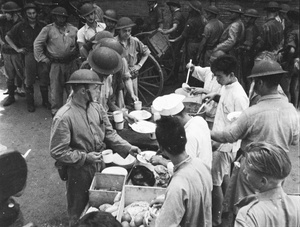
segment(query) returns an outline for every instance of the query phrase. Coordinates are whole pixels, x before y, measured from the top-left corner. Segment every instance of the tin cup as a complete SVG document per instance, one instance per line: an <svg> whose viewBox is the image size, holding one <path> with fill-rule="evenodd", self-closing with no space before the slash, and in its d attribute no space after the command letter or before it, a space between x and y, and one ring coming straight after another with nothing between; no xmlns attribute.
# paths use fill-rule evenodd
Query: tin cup
<svg viewBox="0 0 300 227"><path fill-rule="evenodd" d="M114 111L113 114L114 121L117 123L119 122L123 122L123 112L120 110L116 110L118 111Z"/></svg>
<svg viewBox="0 0 300 227"><path fill-rule="evenodd" d="M111 149L107 149L102 151L102 155L104 163L112 163L113 161L113 151Z"/></svg>
<svg viewBox="0 0 300 227"><path fill-rule="evenodd" d="M120 122L115 122L115 129L118 130L123 130L124 126L124 121Z"/></svg>
<svg viewBox="0 0 300 227"><path fill-rule="evenodd" d="M127 116L128 114L129 113L127 108L123 108L121 109L123 113L123 116Z"/></svg>
<svg viewBox="0 0 300 227"><path fill-rule="evenodd" d="M142 108L142 102L140 101L135 101L134 104L134 109L137 110L141 110Z"/></svg>

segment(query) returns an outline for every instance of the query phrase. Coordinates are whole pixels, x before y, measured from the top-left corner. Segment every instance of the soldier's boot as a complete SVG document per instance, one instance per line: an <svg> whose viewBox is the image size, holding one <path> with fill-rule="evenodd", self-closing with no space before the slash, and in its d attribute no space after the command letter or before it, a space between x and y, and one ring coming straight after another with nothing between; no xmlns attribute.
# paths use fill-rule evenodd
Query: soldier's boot
<svg viewBox="0 0 300 227"><path fill-rule="evenodd" d="M51 105L48 98L48 87L46 86L40 86L40 90L42 98L42 104L45 108L49 110L51 109Z"/></svg>
<svg viewBox="0 0 300 227"><path fill-rule="evenodd" d="M28 87L26 86L25 90L26 94L27 108L28 112L33 112L35 111L34 100L34 90L33 86L28 86Z"/></svg>
<svg viewBox="0 0 300 227"><path fill-rule="evenodd" d="M8 106L14 103L15 101L15 96L14 98L15 90L15 86L13 85L8 85L8 93L9 95L5 100L3 104L3 106Z"/></svg>

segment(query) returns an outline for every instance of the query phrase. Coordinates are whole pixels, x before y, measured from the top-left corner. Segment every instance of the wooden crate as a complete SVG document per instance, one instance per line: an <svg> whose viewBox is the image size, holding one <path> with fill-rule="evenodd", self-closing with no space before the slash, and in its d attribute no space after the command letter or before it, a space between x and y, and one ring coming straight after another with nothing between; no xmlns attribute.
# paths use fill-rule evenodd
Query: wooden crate
<svg viewBox="0 0 300 227"><path fill-rule="evenodd" d="M125 207L134 202L141 201L146 201L150 203L152 200L159 196L163 194L165 194L166 190L165 188L155 187L133 186L135 185L125 185L124 188L122 196L122 202L120 203L120 207L119 212L117 217L122 217L123 213Z"/></svg>

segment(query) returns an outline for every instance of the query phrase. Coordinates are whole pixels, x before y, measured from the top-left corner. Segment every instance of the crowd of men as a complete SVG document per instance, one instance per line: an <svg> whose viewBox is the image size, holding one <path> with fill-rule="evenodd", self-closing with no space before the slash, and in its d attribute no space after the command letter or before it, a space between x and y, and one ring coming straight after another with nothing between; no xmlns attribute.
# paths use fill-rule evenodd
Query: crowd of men
<svg viewBox="0 0 300 227"><path fill-rule="evenodd" d="M169 36L176 58L174 71L167 84L178 81L179 67L181 63L180 50L186 48L187 59L192 59L192 63L187 64L192 77L204 82L204 87L184 87L181 92L200 96L206 103L206 118L190 116L184 105L185 96L175 93L156 98L153 102L153 109L162 116L157 122L156 135L160 151L149 161L154 165L162 165L172 176L163 199L152 200L151 205L161 206L160 215L151 215L149 226L222 226L222 221L230 215L235 226L300 226L300 197L287 195L282 188L284 180L292 170L288 154L291 145L299 145L299 115L296 109L299 103L299 10L289 9L287 5L280 6L275 2L269 2L264 9L267 15L266 20L260 30L254 22L259 16L255 9L244 10L238 5L232 5L229 9L231 22L226 28L218 18L219 10L214 6L209 6L203 10L200 1L188 2L190 8L188 20L182 15L180 1L170 0L167 4L172 15L171 28L164 29L156 1L149 1L151 23L155 29ZM139 148L129 143L118 135L111 125L107 112L123 108L128 100L138 101L138 73L150 54L150 49L130 33L136 24L128 17L117 18L115 10L109 9L104 12L96 4L84 3L79 10L80 16L85 19L85 25L79 29L67 22L68 11L59 5L50 12L54 22L46 25L37 19L37 6L31 2L24 6L25 20L21 16L21 8L14 2L8 1L2 5L3 20L1 43L7 80L8 96L2 105L9 106L15 102L15 94L21 94L24 86L28 112L35 112L34 93L34 82L39 77L43 106L51 110L53 118L50 140L50 154L55 160L60 176L66 183L69 226L102 226L99 216L108 214L93 213L79 220L88 200L88 190L95 172L103 169L102 151L108 147L125 158L128 154L136 155L141 152ZM9 197L3 199L5 209L9 209L7 201L16 203ZM235 112L242 112L234 121L228 117ZM69 95L64 105L64 91ZM78 59L79 55L86 60L82 63ZM50 84L50 102L47 96ZM114 218L102 221L113 222Z"/></svg>

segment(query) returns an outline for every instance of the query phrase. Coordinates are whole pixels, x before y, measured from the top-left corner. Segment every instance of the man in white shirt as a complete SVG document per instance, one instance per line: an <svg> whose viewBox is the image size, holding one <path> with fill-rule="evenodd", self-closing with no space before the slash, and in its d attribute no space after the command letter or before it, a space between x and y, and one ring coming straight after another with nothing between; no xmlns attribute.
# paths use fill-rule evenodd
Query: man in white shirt
<svg viewBox="0 0 300 227"><path fill-rule="evenodd" d="M79 47L80 52L81 54L82 50L83 45L90 41L94 37L97 32L101 32L102 31L106 28L106 24L105 23L97 22L96 20L95 11L96 9L92 4L86 3L85 4L81 6L80 11L81 16L85 18L86 22L86 23L83 27L78 30L77 36L77 40Z"/></svg>
<svg viewBox="0 0 300 227"><path fill-rule="evenodd" d="M243 88L235 76L235 72L237 65L237 60L232 56L228 55L224 55L218 58L211 64L211 69L218 83L222 85L220 93L210 93L204 97L218 102L218 104L213 127L213 131L217 130L218 131L224 129L230 125L231 123L228 118L229 113L238 111L242 111L249 106L249 100ZM223 196L222 188L221 186L224 180L224 177L230 173L230 165L234 160L236 152L239 148L238 144L224 143L217 143L213 141L213 158L212 167L213 189L212 213L213 215L213 225L216 226L221 223ZM226 181L225 182L225 188L227 188Z"/></svg>
<svg viewBox="0 0 300 227"><path fill-rule="evenodd" d="M199 158L206 165L211 169L212 159L212 150L210 136L210 132L207 124L203 118L199 116L191 117L185 110L183 102L182 102L185 97L183 95L173 94L175 93L163 96L156 98L153 102L153 108L158 111L162 118L172 116L177 118L183 126L184 126L187 138L187 142L185 147L187 154L193 158ZM156 155L151 158L151 163L155 165L161 164L168 168L169 173L173 173L173 166L172 162L160 156Z"/></svg>

